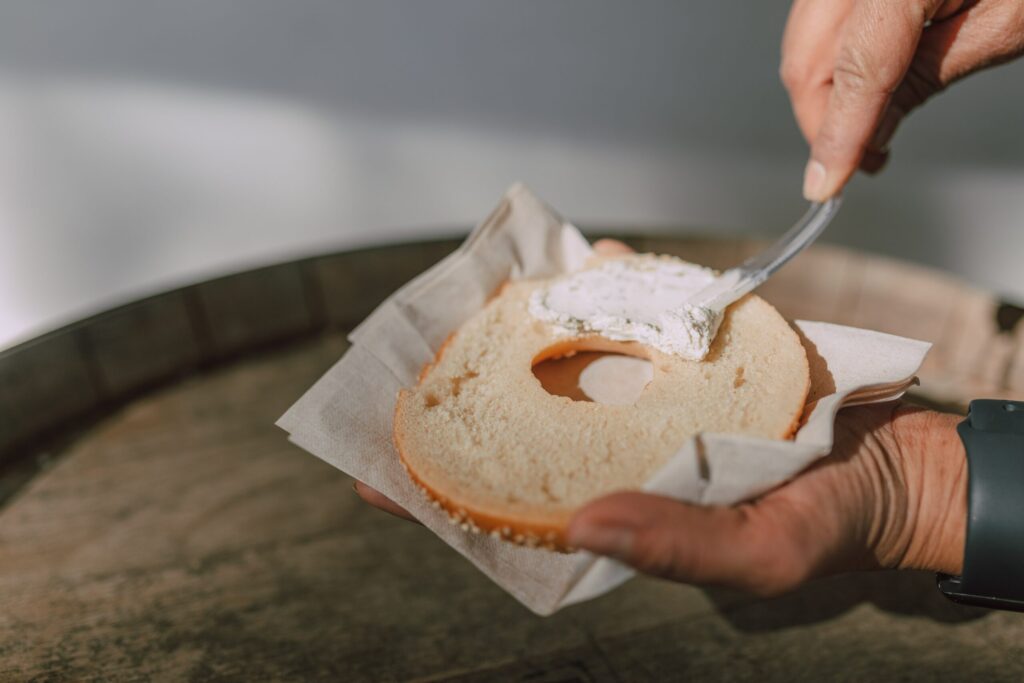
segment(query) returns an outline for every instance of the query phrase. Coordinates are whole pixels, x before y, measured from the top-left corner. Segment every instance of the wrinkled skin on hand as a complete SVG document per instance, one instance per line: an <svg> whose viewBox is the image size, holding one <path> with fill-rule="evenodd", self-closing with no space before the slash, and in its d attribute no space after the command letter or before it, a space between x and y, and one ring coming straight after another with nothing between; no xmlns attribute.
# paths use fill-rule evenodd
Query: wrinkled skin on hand
<svg viewBox="0 0 1024 683"><path fill-rule="evenodd" d="M762 595L783 593L812 578L848 571L885 568L924 568L958 574L962 560L966 516L966 460L955 429L958 417L892 403L844 409L837 416L834 451L792 481L751 502L733 506L695 506L652 495L630 492L615 494L589 504L574 517L569 532L570 542L598 553L615 557L647 573L688 583L729 586Z"/></svg>
<svg viewBox="0 0 1024 683"><path fill-rule="evenodd" d="M1024 51L1024 2L1017 0L797 0L793 3L783 38L781 72L799 126L811 149L803 190L808 199L820 201L839 192L859 166L868 173L880 170L888 158L890 140L904 117L938 92L971 73L1019 57Z"/></svg>

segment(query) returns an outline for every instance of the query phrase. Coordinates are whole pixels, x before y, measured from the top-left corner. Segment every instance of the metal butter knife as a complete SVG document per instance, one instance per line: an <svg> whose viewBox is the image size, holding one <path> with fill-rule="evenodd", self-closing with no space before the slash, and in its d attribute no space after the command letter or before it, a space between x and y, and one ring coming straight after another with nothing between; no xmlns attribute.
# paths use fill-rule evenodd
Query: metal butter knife
<svg viewBox="0 0 1024 683"><path fill-rule="evenodd" d="M837 213L841 203L839 196L822 203L813 203L805 215L776 242L758 254L748 259L739 265L725 271L712 283L689 298L691 304L704 307L718 313L763 283L782 266L808 246L821 234Z"/></svg>

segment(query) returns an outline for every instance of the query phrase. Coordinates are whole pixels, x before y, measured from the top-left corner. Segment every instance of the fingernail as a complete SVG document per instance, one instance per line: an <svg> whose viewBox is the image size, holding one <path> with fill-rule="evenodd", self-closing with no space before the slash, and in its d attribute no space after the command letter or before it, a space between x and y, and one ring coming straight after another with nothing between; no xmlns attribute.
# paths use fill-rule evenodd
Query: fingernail
<svg viewBox="0 0 1024 683"><path fill-rule="evenodd" d="M806 199L810 201L822 201L827 198L824 195L825 190L826 172L825 166L818 161L811 159L808 163L805 170L803 189L803 193Z"/></svg>
<svg viewBox="0 0 1024 683"><path fill-rule="evenodd" d="M571 527L568 534L568 542L571 546L584 549L597 554L612 557L619 560L626 561L630 558L634 540L634 531L628 527L614 526L582 525Z"/></svg>

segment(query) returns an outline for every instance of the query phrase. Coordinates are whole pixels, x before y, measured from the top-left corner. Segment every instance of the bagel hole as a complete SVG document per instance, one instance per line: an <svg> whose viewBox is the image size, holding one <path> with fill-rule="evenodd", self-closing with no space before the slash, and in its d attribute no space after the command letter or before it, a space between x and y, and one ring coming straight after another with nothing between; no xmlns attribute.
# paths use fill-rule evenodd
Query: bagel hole
<svg viewBox="0 0 1024 683"><path fill-rule="evenodd" d="M548 394L566 397L575 401L594 402L609 405L633 405L654 376L654 365L647 359L620 353L600 351L570 351L561 355L549 357L535 364L532 369L534 375Z"/></svg>

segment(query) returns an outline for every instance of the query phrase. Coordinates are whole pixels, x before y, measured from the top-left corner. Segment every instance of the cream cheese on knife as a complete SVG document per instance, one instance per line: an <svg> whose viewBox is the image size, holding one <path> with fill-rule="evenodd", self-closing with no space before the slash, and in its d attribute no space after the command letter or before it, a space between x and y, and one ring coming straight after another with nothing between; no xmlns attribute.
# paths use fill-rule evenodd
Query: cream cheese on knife
<svg viewBox="0 0 1024 683"><path fill-rule="evenodd" d="M606 261L597 267L572 273L533 293L529 303L529 313L536 318L552 324L567 334L597 334L613 341L634 341L695 361L706 357L721 321L721 315L707 307L686 303L691 297L715 280L716 274L713 270L667 257L650 256Z"/></svg>

